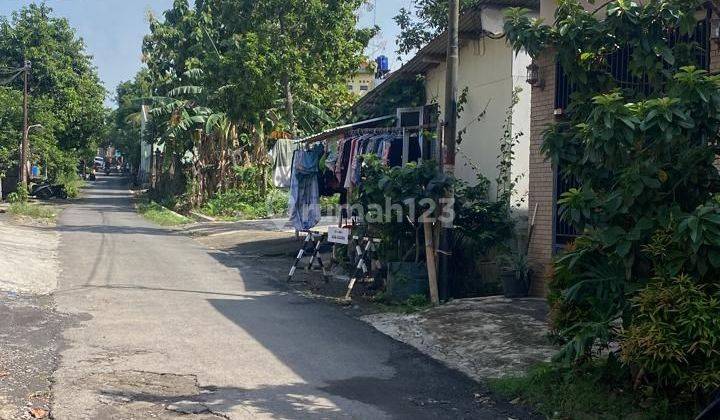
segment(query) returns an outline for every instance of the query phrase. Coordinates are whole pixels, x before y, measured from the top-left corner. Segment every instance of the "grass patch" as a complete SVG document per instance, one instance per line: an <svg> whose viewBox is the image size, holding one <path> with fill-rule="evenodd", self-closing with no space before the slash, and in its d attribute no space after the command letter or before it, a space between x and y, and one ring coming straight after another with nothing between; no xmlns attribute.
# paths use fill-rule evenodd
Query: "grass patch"
<svg viewBox="0 0 720 420"><path fill-rule="evenodd" d="M525 377L511 377L487 380L491 390L510 400L518 399L524 404L531 406L540 413L551 419L630 419L639 420L662 419L694 419L693 413L698 413L693 407L673 405L669 399L652 394L651 390L634 390L630 385L629 373L615 361L606 359L592 366L580 370L548 363L535 366Z"/></svg>
<svg viewBox="0 0 720 420"><path fill-rule="evenodd" d="M138 204L138 212L147 219L161 226L175 226L189 223L191 220L174 212L153 201L146 201Z"/></svg>
<svg viewBox="0 0 720 420"><path fill-rule="evenodd" d="M35 219L54 220L57 216L57 212L55 208L38 204L23 202L11 203L8 209L8 213L17 216L29 217Z"/></svg>
<svg viewBox="0 0 720 420"><path fill-rule="evenodd" d="M236 189L220 193L208 201L199 209L202 213L220 220L252 220L276 217L285 217L288 213L288 192L280 189L270 189L264 197L260 195L258 191L253 189Z"/></svg>
<svg viewBox="0 0 720 420"><path fill-rule="evenodd" d="M380 292L372 298L371 302L382 312L387 312L405 314L413 314L432 307L432 305L424 295L413 295L403 302L392 302L384 292Z"/></svg>

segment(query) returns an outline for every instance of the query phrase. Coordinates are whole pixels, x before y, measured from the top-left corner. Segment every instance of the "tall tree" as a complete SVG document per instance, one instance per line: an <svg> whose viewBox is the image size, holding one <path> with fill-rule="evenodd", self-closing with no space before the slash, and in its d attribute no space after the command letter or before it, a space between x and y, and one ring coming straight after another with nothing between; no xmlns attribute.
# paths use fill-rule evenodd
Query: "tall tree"
<svg viewBox="0 0 720 420"><path fill-rule="evenodd" d="M358 30L355 12L363 0L341 1L303 0L281 1L277 0L241 1L199 0L192 8L187 0L176 0L171 8L165 12L163 20L151 18L150 33L144 40L143 50L156 106L155 117L166 120L164 142L174 147L196 152L216 150L207 157L207 167L227 167L228 148L237 146L239 139L248 139L251 150L247 157L262 168L268 165L266 135L272 130L296 132L319 130L334 122L350 107L352 96L344 85L363 59L362 53L375 29ZM219 188L227 184L221 177L216 184L200 177L200 185L208 185L210 195L214 184Z"/></svg>
<svg viewBox="0 0 720 420"><path fill-rule="evenodd" d="M448 0L412 0L412 6L408 8L403 7L394 19L399 26L401 30L397 40L398 54L406 54L422 47L441 32L447 28L448 16ZM479 3L480 0L460 0L461 10Z"/></svg>
<svg viewBox="0 0 720 420"><path fill-rule="evenodd" d="M31 159L46 161L54 172L74 170L76 156L83 153L93 154L93 145L98 142L103 133L105 111L103 105L105 91L100 82L90 56L86 53L84 44L65 18L52 17L52 9L46 5L31 4L14 13L11 18L0 17L0 68L19 68L26 59L32 62L32 70L30 74L30 114L31 124L43 124L44 130L33 134L30 155ZM16 91L22 88L20 78L8 86Z"/></svg>

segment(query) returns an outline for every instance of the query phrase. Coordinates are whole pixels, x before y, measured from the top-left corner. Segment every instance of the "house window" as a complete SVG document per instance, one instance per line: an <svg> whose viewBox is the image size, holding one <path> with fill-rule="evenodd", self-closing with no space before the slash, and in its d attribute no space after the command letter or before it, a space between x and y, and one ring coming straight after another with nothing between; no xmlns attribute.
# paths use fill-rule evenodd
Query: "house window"
<svg viewBox="0 0 720 420"><path fill-rule="evenodd" d="M347 87L348 90L352 91L354 90L354 86L352 84L348 84Z"/></svg>
<svg viewBox="0 0 720 420"><path fill-rule="evenodd" d="M577 179L564 177L561 165L555 168L555 179L554 198L555 202L554 221L554 251L560 250L578 236L580 235L572 225L561 220L559 208L557 201L563 194L573 188L577 188L581 185ZM621 88L636 88L643 91L646 95L651 93L651 87L646 77L638 77L631 74L629 67L629 61L632 54L631 48L627 47L612 54L608 59L611 74ZM709 10L707 18L698 24L694 33L689 36L680 36L678 32L669 43L671 47L679 41L685 42L692 41L697 43L698 47L696 55L697 66L708 71L710 62L710 20L711 14ZM556 61L556 80L555 103L556 115L562 115L564 110L571 104L571 96L576 88L567 77L560 63Z"/></svg>
<svg viewBox="0 0 720 420"><path fill-rule="evenodd" d="M367 91L369 90L369 86L365 85L361 85L360 87L360 91Z"/></svg>

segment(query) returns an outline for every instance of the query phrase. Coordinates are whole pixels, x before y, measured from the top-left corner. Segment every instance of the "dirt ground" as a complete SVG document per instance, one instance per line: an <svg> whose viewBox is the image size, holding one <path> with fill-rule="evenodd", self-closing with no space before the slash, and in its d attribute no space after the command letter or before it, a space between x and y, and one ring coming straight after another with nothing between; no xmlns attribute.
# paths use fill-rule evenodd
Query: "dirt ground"
<svg viewBox="0 0 720 420"><path fill-rule="evenodd" d="M371 314L360 318L397 340L411 345L426 354L480 381L487 378L496 378L522 374L533 365L550 359L557 349L550 345L547 339L547 305L543 299L506 299L501 297L456 300L444 305L408 315L389 313Z"/></svg>
<svg viewBox="0 0 720 420"><path fill-rule="evenodd" d="M57 364L62 329L71 319L57 313L51 293L56 289L59 272L59 267L57 259L58 235L52 224L41 224L0 214L0 321L0 420L13 420L31 418L41 418L51 415L50 398L51 383L50 378Z"/></svg>
<svg viewBox="0 0 720 420"><path fill-rule="evenodd" d="M49 294L56 288L59 271L57 252L59 237L52 224L46 224L34 223L28 220L15 219L6 214L2 214L0 218L0 279L0 290L6 290L18 293L25 293L39 295Z"/></svg>

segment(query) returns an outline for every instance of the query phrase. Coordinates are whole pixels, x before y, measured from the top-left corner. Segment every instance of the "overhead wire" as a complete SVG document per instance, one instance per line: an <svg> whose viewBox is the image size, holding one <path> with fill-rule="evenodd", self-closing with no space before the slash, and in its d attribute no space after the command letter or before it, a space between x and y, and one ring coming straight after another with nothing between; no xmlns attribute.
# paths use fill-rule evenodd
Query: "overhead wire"
<svg viewBox="0 0 720 420"><path fill-rule="evenodd" d="M0 85L6 85L10 83L16 79L21 73L22 75L22 70L20 70L9 76L3 77L0 73Z"/></svg>

